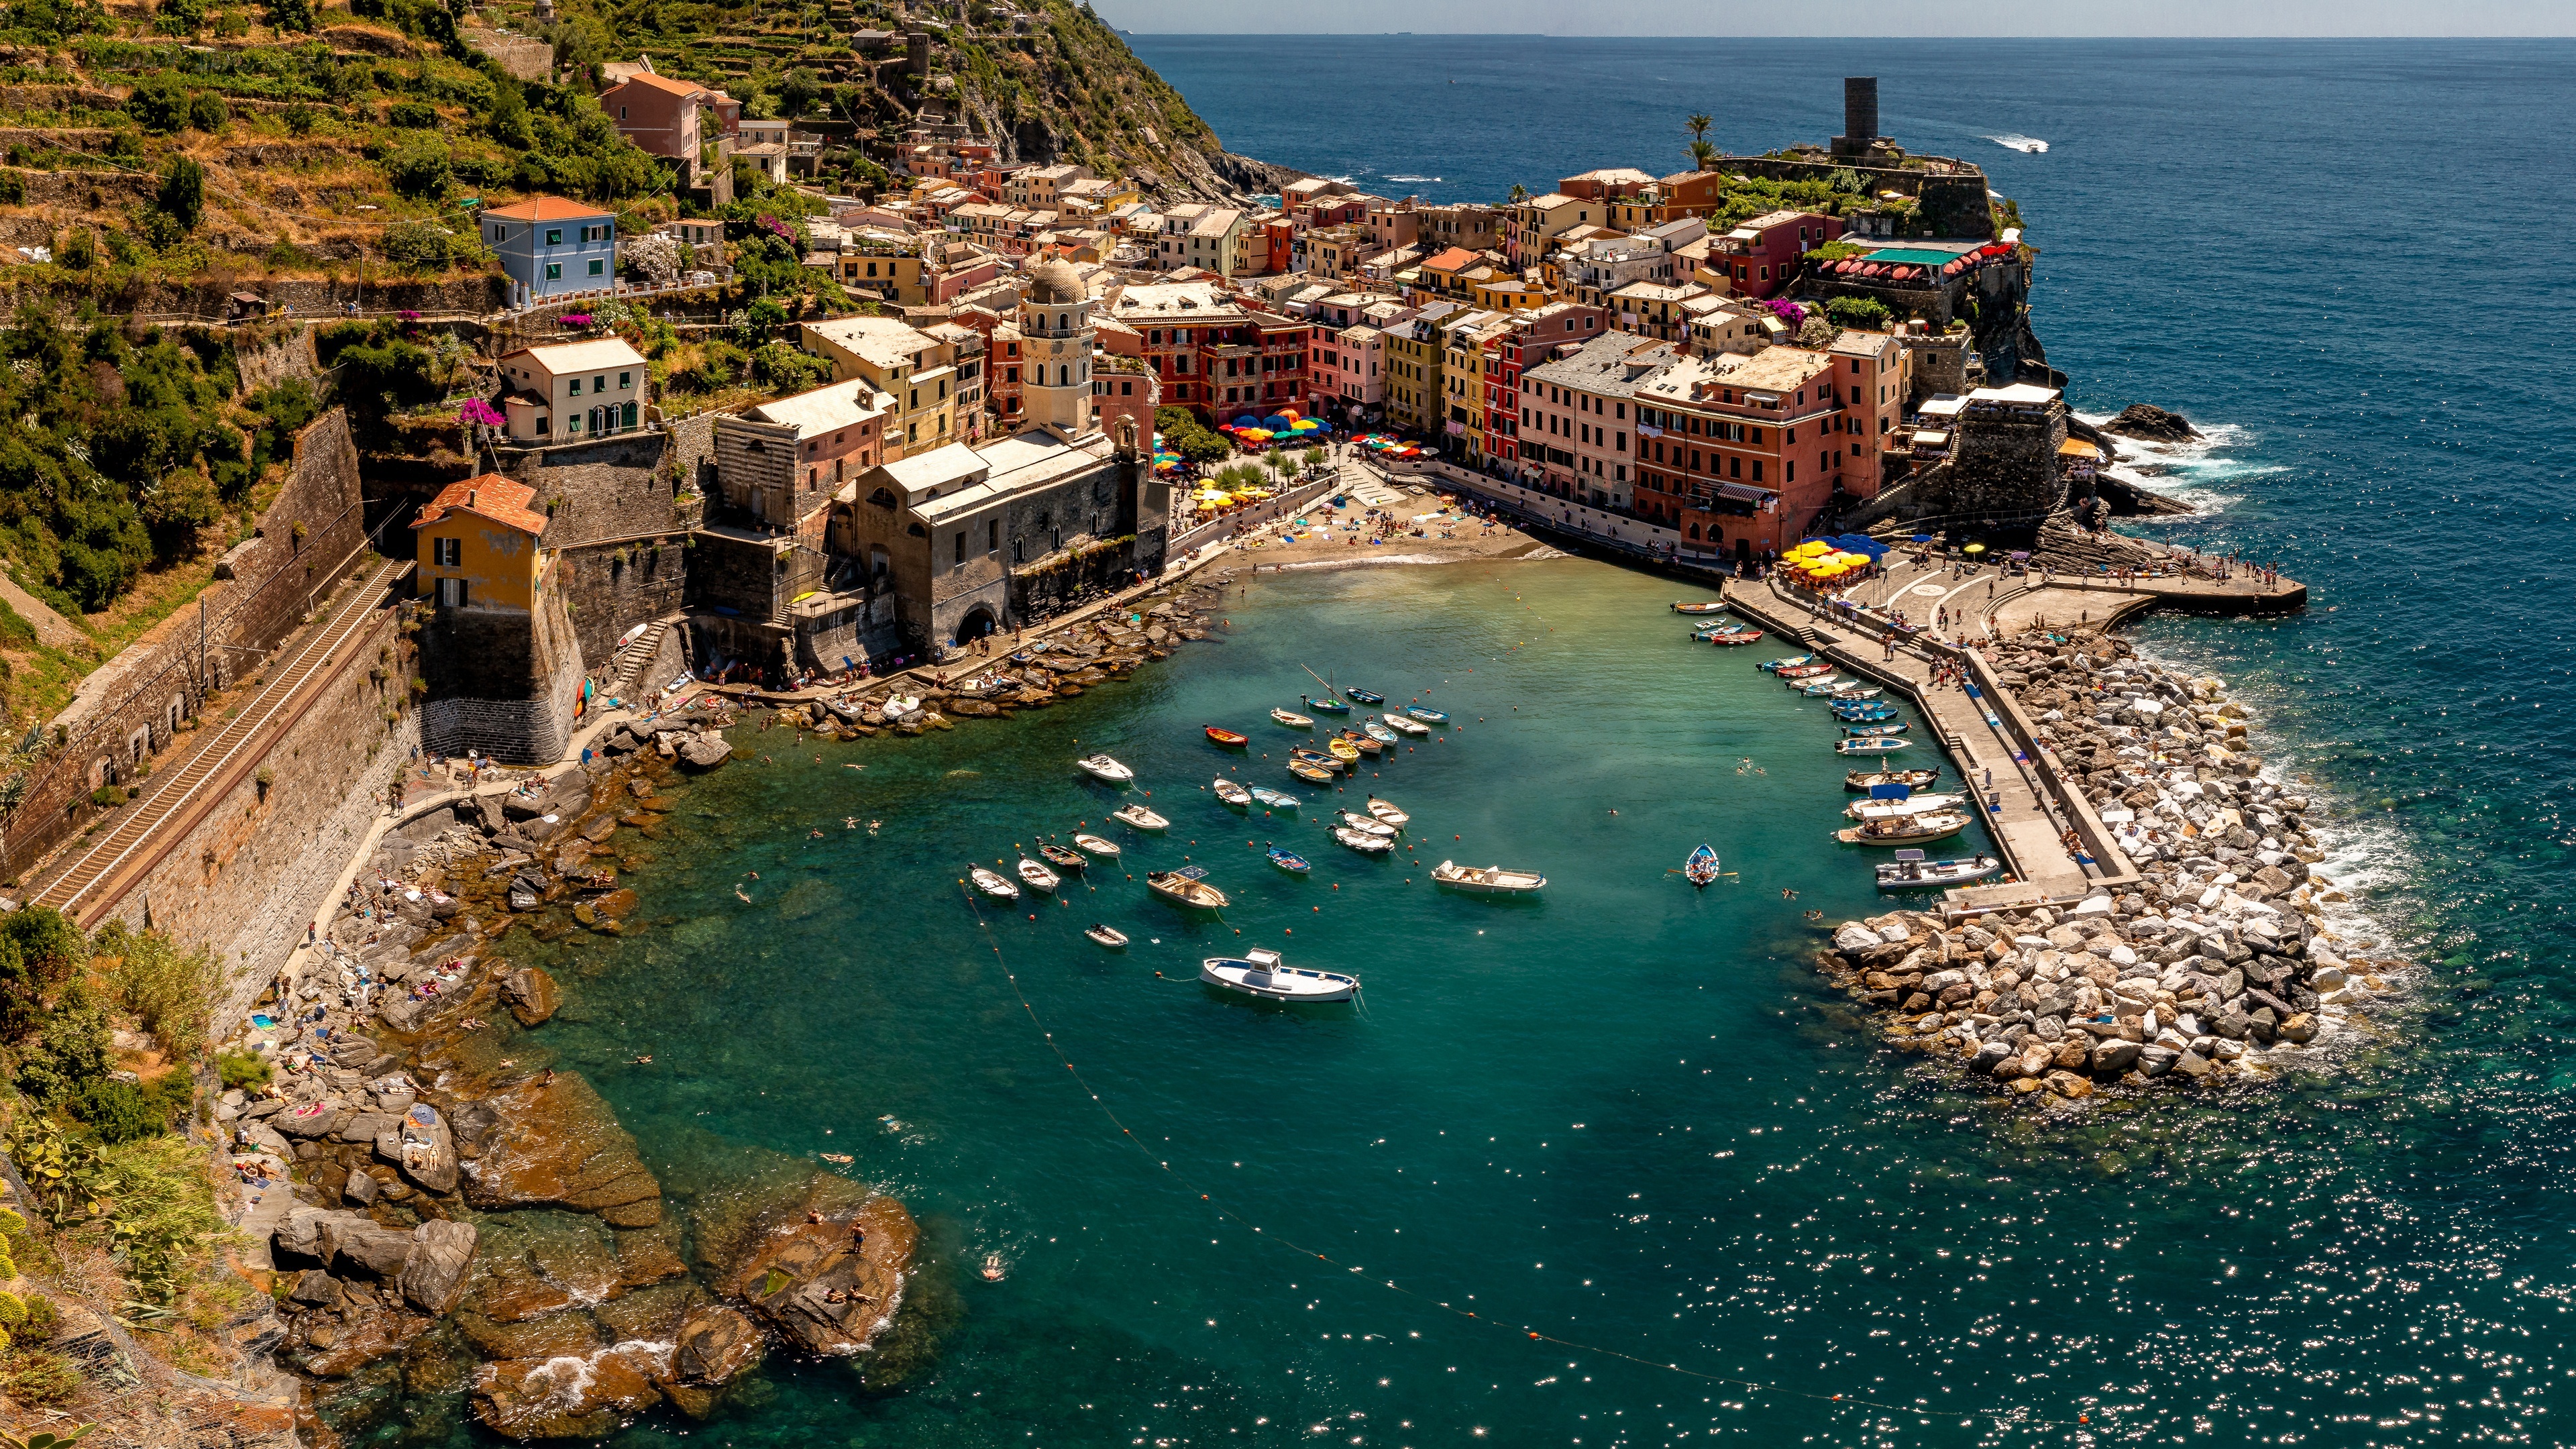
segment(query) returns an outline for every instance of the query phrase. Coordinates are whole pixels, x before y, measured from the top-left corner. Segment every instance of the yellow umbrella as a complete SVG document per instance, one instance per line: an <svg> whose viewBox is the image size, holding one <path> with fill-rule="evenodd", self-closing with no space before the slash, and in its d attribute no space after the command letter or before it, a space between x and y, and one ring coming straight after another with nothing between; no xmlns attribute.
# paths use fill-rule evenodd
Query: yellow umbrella
<svg viewBox="0 0 2576 1449"><path fill-rule="evenodd" d="M1212 501L1201 500L1196 506L1196 511L1214 511L1220 506Z"/></svg>
<svg viewBox="0 0 2576 1449"><path fill-rule="evenodd" d="M1813 558L1831 552L1831 546L1819 539L1798 545L1792 552L1793 556Z"/></svg>

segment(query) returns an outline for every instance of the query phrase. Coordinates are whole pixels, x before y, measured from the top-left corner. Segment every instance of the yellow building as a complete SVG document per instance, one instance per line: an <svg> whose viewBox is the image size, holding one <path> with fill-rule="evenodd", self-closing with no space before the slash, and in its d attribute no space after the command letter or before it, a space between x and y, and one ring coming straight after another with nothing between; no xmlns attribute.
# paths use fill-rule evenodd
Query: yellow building
<svg viewBox="0 0 2576 1449"><path fill-rule="evenodd" d="M1413 319L1397 323L1385 331L1383 341L1387 371L1384 407L1390 426L1417 433L1437 431L1445 413L1442 394L1443 346L1439 319L1456 309L1448 304L1435 304Z"/></svg>
<svg viewBox="0 0 2576 1449"><path fill-rule="evenodd" d="M1474 304L1480 308L1496 311L1535 311L1554 299L1546 289L1533 280L1518 275L1497 272L1489 277L1477 278L1473 284Z"/></svg>
<svg viewBox="0 0 2576 1449"><path fill-rule="evenodd" d="M921 332L896 319L864 316L802 325L802 350L832 362L836 382L862 377L895 400L897 410L884 429L885 461L892 461L959 440L955 417L957 374L955 345Z"/></svg>
<svg viewBox="0 0 2576 1449"><path fill-rule="evenodd" d="M1442 429L1462 439L1470 465L1480 465L1486 455L1486 367L1491 355L1484 344L1505 334L1512 325L1510 317L1479 310L1466 313L1443 328L1443 398Z"/></svg>
<svg viewBox="0 0 2576 1449"><path fill-rule="evenodd" d="M546 552L539 545L549 517L530 508L535 490L499 474L486 474L447 486L413 522L420 583L441 610L469 608L533 613L540 595Z"/></svg>

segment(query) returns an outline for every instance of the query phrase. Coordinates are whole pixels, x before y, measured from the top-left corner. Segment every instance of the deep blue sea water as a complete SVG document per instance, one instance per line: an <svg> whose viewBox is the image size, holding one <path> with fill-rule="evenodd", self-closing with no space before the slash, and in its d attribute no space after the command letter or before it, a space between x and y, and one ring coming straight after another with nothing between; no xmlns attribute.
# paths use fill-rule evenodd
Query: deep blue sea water
<svg viewBox="0 0 2576 1449"><path fill-rule="evenodd" d="M1604 164L1678 168L1690 109L1738 148L1831 134L1843 73L1881 75L1885 129L1913 147L1974 157L2021 206L2041 254L2035 324L2087 412L2158 401L2217 434L2165 476L2210 510L2163 533L2276 561L2314 590L2308 614L2279 622L2151 621L2146 646L2224 672L2261 711L2262 745L2345 807L2336 870L2370 884L2362 933L2421 964L2371 1040L2263 1093L2200 1102L2170 1093L2052 1117L1998 1104L1878 1045L1808 973L1806 908L1841 917L1876 904L1822 832L1839 800L1819 721L1735 657L1677 642L1668 584L1577 561L1284 578L1231 603L1225 639L1049 713L926 739L730 766L691 794L643 891L646 931L562 956L572 1004L518 1049L587 1071L663 1161L743 1142L797 1155L838 1149L925 1219L953 1318L935 1368L890 1392L860 1394L840 1367L775 1368L772 1398L689 1439L765 1446L1339 1444L2371 1444L2576 1442L2576 1023L2569 958L2569 417L2575 48L2563 43L1908 43L1145 37L1135 42L1240 151L1379 187L1478 197ZM1426 849L1546 869L1550 898L1522 908L1445 898L1296 827L1228 818L1194 786L1222 764L1196 734L1305 692L1300 664L1456 709L1467 729L1386 772ZM1140 857L1204 859L1241 898L1222 925L1186 926L1116 879L1071 906L979 921L954 890L959 868L1100 812L1065 760L1104 745L1142 768L1177 827ZM1236 929L1367 978L1365 1010L1302 1019L1228 1005L1169 981ZM1744 876L1698 895L1661 873L1704 837ZM1273 878L1246 841L1303 839L1316 879ZM1126 958L1102 957L1077 932L1102 916L1139 932ZM690 1426L653 1418L620 1443L676 1441ZM998 1286L963 1271L991 1251L1011 1267Z"/></svg>

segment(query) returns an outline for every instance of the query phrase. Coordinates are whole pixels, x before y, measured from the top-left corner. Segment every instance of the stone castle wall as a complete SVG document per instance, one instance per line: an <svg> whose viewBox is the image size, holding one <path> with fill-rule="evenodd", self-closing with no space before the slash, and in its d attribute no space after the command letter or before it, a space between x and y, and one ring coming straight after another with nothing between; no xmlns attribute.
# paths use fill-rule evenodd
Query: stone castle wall
<svg viewBox="0 0 2576 1449"><path fill-rule="evenodd" d="M436 754L461 757L471 751L511 764L550 764L560 758L571 733L585 668L561 586L561 559L541 582L535 614L502 609L462 608L432 610L421 634L421 669L430 688L422 712L422 747Z"/></svg>
<svg viewBox="0 0 2576 1449"><path fill-rule="evenodd" d="M159 926L185 946L209 948L223 966L226 986L216 1028L219 1035L252 1004L300 940L306 923L324 914L337 877L378 811L386 787L409 762L418 738L418 716L405 710L389 723L384 715L399 704L408 666L399 630L400 610L387 608L356 639L346 664L306 712L260 758L239 760L208 811L109 912L135 926ZM271 776L267 788L257 782L262 768Z"/></svg>
<svg viewBox="0 0 2576 1449"><path fill-rule="evenodd" d="M610 669L618 639L632 626L676 612L684 606L689 570L688 532L674 531L637 540L596 544L564 550L557 559L558 574L585 670L596 674Z"/></svg>

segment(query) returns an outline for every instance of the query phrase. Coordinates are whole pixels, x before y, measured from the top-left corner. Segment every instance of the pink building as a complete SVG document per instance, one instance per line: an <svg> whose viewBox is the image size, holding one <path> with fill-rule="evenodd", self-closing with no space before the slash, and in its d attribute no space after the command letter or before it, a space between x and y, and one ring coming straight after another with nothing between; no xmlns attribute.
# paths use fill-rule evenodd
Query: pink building
<svg viewBox="0 0 2576 1449"><path fill-rule="evenodd" d="M1736 295L1767 299L1778 294L1802 253L1840 237L1843 229L1840 219L1813 213L1778 211L1751 219L1716 239L1709 250L1708 267L1728 274Z"/></svg>
<svg viewBox="0 0 2576 1449"><path fill-rule="evenodd" d="M1347 417L1355 411L1376 411L1384 402L1384 337L1380 329L1360 323L1335 332L1318 328L1310 348L1310 395L1317 410L1329 408L1335 417Z"/></svg>
<svg viewBox="0 0 2576 1449"><path fill-rule="evenodd" d="M1633 497L1636 458L1633 398L1639 386L1682 357L1679 347L1635 334L1616 331L1601 335L1555 360L1528 369L1519 380L1520 458L1550 491L1604 508L1627 509Z"/></svg>

